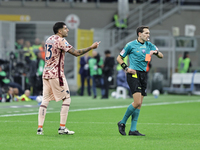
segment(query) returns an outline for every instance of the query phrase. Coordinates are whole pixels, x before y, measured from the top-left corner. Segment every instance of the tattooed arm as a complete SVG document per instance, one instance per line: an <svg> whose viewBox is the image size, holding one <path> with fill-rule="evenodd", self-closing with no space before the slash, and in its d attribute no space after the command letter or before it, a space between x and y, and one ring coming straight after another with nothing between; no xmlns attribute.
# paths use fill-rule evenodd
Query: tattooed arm
<svg viewBox="0 0 200 150"><path fill-rule="evenodd" d="M68 52L73 55L77 57L78 56L82 55L93 49L95 49L99 46L100 42L97 42L93 43L90 47L82 49L76 50L75 48L71 48Z"/></svg>

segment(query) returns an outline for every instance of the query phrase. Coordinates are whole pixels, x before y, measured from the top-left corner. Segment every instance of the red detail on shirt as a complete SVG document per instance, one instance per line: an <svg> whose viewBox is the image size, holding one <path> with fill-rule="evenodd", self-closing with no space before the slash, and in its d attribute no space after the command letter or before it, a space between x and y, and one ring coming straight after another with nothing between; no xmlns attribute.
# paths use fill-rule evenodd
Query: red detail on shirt
<svg viewBox="0 0 200 150"><path fill-rule="evenodd" d="M45 45L46 45L45 54L45 64L43 74L43 78L47 79L51 79L55 78L64 77L64 65L65 53L73 47L65 40L66 39L60 37L57 35L53 35L47 39ZM47 59L48 57L48 61Z"/></svg>

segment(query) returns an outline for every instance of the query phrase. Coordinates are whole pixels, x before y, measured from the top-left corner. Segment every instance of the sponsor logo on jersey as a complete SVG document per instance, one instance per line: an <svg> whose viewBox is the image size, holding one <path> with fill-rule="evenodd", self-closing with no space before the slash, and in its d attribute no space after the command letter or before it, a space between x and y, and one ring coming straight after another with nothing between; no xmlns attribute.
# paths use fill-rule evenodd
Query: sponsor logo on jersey
<svg viewBox="0 0 200 150"><path fill-rule="evenodd" d="M142 49L142 52L145 53L145 49Z"/></svg>
<svg viewBox="0 0 200 150"><path fill-rule="evenodd" d="M146 45L142 45L142 46L139 47L141 48L146 48Z"/></svg>

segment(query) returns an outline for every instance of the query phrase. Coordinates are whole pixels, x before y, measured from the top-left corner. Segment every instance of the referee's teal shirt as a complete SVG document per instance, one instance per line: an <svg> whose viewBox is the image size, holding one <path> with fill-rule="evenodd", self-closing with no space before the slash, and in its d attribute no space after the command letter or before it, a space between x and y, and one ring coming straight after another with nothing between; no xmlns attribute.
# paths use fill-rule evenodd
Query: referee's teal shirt
<svg viewBox="0 0 200 150"><path fill-rule="evenodd" d="M148 41L144 41L146 42L142 44L143 43L138 42L137 38L136 40L130 42L126 44L126 45L122 51L120 52L120 56L125 57L128 55L129 55L129 61L130 65L129 68L140 71L146 71L148 61L145 61L146 54L150 54L150 51L153 50L158 50L158 49L155 45Z"/></svg>

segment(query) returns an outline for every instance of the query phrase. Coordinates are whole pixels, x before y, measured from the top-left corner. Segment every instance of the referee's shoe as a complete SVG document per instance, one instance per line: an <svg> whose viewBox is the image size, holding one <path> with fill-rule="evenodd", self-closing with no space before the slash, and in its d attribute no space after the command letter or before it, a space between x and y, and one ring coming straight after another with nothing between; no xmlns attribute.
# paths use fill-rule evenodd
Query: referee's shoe
<svg viewBox="0 0 200 150"><path fill-rule="evenodd" d="M122 121L119 121L118 124L118 129L121 135L126 135L125 128L126 127L125 124L121 124L120 122Z"/></svg>
<svg viewBox="0 0 200 150"><path fill-rule="evenodd" d="M138 130L132 131L130 129L129 134L129 135L133 136L131 135L136 136L145 136L145 134L142 134L137 131Z"/></svg>

